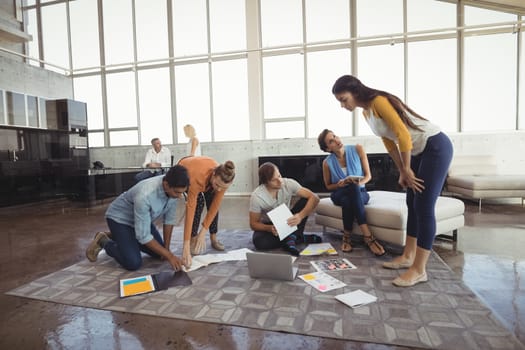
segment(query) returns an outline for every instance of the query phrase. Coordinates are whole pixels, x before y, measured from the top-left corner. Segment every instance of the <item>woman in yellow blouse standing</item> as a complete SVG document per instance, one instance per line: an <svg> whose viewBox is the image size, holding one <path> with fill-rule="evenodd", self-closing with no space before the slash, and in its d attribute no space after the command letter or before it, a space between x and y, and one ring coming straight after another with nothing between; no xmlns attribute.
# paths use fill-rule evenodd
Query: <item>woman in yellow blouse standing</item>
<svg viewBox="0 0 525 350"><path fill-rule="evenodd" d="M443 186L453 154L452 142L438 127L416 113L397 97L389 93L367 87L356 77L346 74L335 81L332 92L343 108L352 111L357 107L362 108L364 117L374 134L381 137L386 148L399 171L399 184L406 189L406 201L408 209L406 244L402 255L389 262L384 262L383 267L391 269L409 269L392 281L395 286L408 287L428 280L426 268L436 231L435 204Z"/></svg>

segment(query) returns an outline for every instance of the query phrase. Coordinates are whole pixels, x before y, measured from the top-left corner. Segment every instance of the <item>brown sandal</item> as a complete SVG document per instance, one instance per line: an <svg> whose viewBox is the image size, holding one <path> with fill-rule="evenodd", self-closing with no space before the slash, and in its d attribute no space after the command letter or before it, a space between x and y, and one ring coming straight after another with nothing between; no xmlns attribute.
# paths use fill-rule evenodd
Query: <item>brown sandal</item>
<svg viewBox="0 0 525 350"><path fill-rule="evenodd" d="M364 241L372 253L376 256L383 256L386 252L373 235L369 235L371 236L363 236ZM375 247L377 251L382 251L382 253L378 253L374 252L373 247Z"/></svg>
<svg viewBox="0 0 525 350"><path fill-rule="evenodd" d="M350 237L350 233L343 232L342 242L341 249L344 252L351 252L353 249L350 243L351 243Z"/></svg>

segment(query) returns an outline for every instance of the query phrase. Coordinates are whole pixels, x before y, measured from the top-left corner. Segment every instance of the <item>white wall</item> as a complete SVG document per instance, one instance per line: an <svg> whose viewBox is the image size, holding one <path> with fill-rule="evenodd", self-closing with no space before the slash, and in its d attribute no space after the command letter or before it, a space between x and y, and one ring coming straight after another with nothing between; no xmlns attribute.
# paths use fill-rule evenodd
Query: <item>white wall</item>
<svg viewBox="0 0 525 350"><path fill-rule="evenodd" d="M73 90L72 79L57 73L37 67L26 64L18 61L7 54L0 51L0 89L29 95L51 99L68 98L73 99Z"/></svg>
<svg viewBox="0 0 525 350"><path fill-rule="evenodd" d="M237 173L234 183L228 192L232 194L248 194L254 189L258 182L257 175L258 157L276 155L299 155L326 154L319 149L316 139L289 139L285 140L251 141L203 143L202 148L203 155L209 156L222 163L227 160L231 160L236 164ZM481 155L488 154L496 156L499 160L499 168L501 172L512 174L525 174L525 131L515 132L476 134L455 134L449 135L453 142L456 155ZM91 162L98 160L102 161L106 167L119 167L138 166L143 163L145 152L150 147L142 146L95 148L90 149ZM384 153L385 149L380 139L374 136L343 138L344 142L348 144L361 143L368 153ZM175 161L185 155L186 144L166 145L172 152Z"/></svg>

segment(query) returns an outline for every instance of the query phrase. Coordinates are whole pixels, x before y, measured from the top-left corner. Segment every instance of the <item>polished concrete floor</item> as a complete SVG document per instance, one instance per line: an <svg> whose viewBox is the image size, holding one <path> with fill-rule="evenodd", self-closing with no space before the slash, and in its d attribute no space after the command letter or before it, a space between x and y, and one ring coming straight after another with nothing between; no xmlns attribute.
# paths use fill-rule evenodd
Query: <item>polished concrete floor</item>
<svg viewBox="0 0 525 350"><path fill-rule="evenodd" d="M108 203L102 203L88 209L62 200L52 203L6 208L0 208L0 349L329 349L402 349L398 347L337 340L211 324L75 307L8 296L4 292L85 259L84 251L96 231L107 229L103 215ZM480 214L476 203L466 202L466 225L459 232L458 243L437 240L434 249L464 281L500 318L503 323L525 344L525 208L518 204L484 204ZM248 228L248 197L226 197L222 205L220 223L221 228ZM310 219L308 231L321 231Z"/></svg>

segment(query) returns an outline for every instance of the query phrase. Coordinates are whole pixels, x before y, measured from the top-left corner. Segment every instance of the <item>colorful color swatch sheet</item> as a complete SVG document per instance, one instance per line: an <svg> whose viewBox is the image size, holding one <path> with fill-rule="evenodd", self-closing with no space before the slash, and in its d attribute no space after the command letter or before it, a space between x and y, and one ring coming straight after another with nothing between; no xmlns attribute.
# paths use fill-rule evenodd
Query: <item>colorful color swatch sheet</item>
<svg viewBox="0 0 525 350"><path fill-rule="evenodd" d="M315 261L310 262L317 271L331 272L332 271L341 271L354 269L358 268L345 258L334 258L332 259L321 260Z"/></svg>
<svg viewBox="0 0 525 350"><path fill-rule="evenodd" d="M127 297L147 293L154 292L156 289L151 275L142 276L133 278L125 279L120 280L120 297Z"/></svg>
<svg viewBox="0 0 525 350"><path fill-rule="evenodd" d="M329 275L324 272L319 271L299 276L302 280L309 284L319 291L324 292L339 288L346 286L345 283Z"/></svg>
<svg viewBox="0 0 525 350"><path fill-rule="evenodd" d="M339 254L337 252L330 243L312 243L314 244L309 244L305 249L301 251L300 255L306 256L325 255L335 255Z"/></svg>

